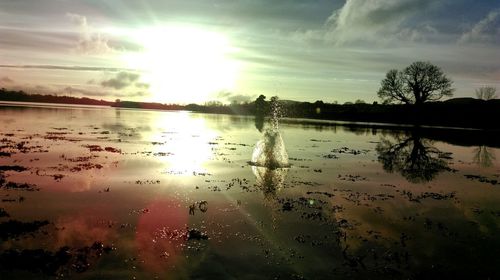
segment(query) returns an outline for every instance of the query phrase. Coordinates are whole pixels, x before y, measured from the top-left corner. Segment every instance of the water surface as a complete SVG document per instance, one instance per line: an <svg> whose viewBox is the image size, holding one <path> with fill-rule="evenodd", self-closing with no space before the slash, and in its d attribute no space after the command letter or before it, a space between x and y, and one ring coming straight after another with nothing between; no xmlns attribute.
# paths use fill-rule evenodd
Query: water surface
<svg viewBox="0 0 500 280"><path fill-rule="evenodd" d="M1 105L0 113L0 274L8 278L155 279L254 279L441 278L455 276L487 279L498 277L500 238L500 150L495 145L471 131L431 131L423 129L345 126L328 123L281 123L279 129L291 167L270 169L249 164L256 145L262 139L265 130L251 117L90 107L59 106Z"/></svg>

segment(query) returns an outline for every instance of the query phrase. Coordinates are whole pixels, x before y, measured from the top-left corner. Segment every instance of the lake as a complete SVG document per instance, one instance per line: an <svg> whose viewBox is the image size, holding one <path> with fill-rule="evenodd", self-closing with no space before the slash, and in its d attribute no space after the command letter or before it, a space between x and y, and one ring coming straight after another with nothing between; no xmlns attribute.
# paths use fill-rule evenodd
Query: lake
<svg viewBox="0 0 500 280"><path fill-rule="evenodd" d="M260 123L252 117L94 107L23 104L2 104L0 111L0 274L7 279L77 278L84 279L371 279L459 278L490 279L499 278L500 248L500 144L480 131L381 126L346 123L283 120L278 126L290 166L267 168L250 164L256 145L271 126L269 122Z"/></svg>

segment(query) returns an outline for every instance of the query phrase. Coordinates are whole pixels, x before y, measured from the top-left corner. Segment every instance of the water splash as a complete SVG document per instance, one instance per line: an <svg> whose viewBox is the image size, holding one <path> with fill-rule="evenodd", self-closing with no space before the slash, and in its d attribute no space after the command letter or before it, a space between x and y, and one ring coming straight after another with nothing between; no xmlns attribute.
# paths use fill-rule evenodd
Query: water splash
<svg viewBox="0 0 500 280"><path fill-rule="evenodd" d="M252 155L251 165L267 168L273 170L279 168L285 168L290 167L288 160L288 155L286 151L284 142L279 131L279 119L281 116L281 110L276 96L271 99L271 127L266 130L263 135L263 138L257 142Z"/></svg>

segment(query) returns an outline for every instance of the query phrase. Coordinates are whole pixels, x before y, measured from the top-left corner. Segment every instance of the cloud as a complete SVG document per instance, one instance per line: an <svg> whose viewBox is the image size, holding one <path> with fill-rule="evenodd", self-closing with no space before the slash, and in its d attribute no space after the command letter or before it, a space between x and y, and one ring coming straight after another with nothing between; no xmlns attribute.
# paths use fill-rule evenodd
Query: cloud
<svg viewBox="0 0 500 280"><path fill-rule="evenodd" d="M70 95L77 94L86 96L97 97L104 97L108 95L107 93L99 91L86 89L78 88L70 86L64 88L59 91L62 94L72 94Z"/></svg>
<svg viewBox="0 0 500 280"><path fill-rule="evenodd" d="M150 86L149 84L143 83L137 82L139 83L135 83L135 87L144 89L148 89Z"/></svg>
<svg viewBox="0 0 500 280"><path fill-rule="evenodd" d="M118 98L125 98L142 97L147 96L150 94L147 92L141 91L137 91L121 93L113 93L92 89L77 88L77 87L68 86L60 90L59 89L59 93L64 94L69 94L73 95L76 94L89 97L102 97L107 98L111 97Z"/></svg>
<svg viewBox="0 0 500 280"><path fill-rule="evenodd" d="M334 12L327 21L327 25L331 25L331 34L337 41L341 42L345 41L358 40L366 37L379 36L397 32L405 21L429 7L433 1L431 0L416 1L412 0L350 0L339 10Z"/></svg>
<svg viewBox="0 0 500 280"><path fill-rule="evenodd" d="M0 83L9 84L14 82L13 80L6 76L0 78Z"/></svg>
<svg viewBox="0 0 500 280"><path fill-rule="evenodd" d="M76 66L53 65L11 65L1 64L0 68L17 68L36 69L59 70L82 71L105 71L109 72L130 71L135 71L132 69L112 67L108 67Z"/></svg>
<svg viewBox="0 0 500 280"><path fill-rule="evenodd" d="M66 51L68 48L72 47L72 45L77 38L74 34L66 32L55 32L47 30L36 30L33 28L18 28L16 27L0 26L0 46L6 50L12 49L19 50L29 50L38 52L42 51L46 51L59 54Z"/></svg>
<svg viewBox="0 0 500 280"><path fill-rule="evenodd" d="M87 54L104 54L110 52L114 50L108 45L108 39L104 37L101 33L97 33L93 31L92 27L88 23L86 17L78 14L68 13L67 12L66 17L70 19L74 24L78 26L80 32L78 42L76 48L78 51Z"/></svg>
<svg viewBox="0 0 500 280"><path fill-rule="evenodd" d="M58 89L51 86L38 85L28 84L23 84L13 83L8 86L9 90L19 91L23 91L29 94L53 94Z"/></svg>
<svg viewBox="0 0 500 280"><path fill-rule="evenodd" d="M414 27L409 27L403 28L394 36L403 41L419 42L436 41L440 35L439 31L435 28L429 23L427 23Z"/></svg>
<svg viewBox="0 0 500 280"><path fill-rule="evenodd" d="M119 90L130 86L134 84L139 79L140 75L136 73L128 72L119 72L116 76L116 77L111 79L102 81L101 84L103 87L112 88Z"/></svg>
<svg viewBox="0 0 500 280"><path fill-rule="evenodd" d="M222 91L218 93L217 93L216 97L223 102L234 103L241 103L250 102L256 98L256 96L255 95L249 96L250 95L237 94L227 91Z"/></svg>
<svg viewBox="0 0 500 280"><path fill-rule="evenodd" d="M492 11L484 18L474 25L469 31L462 34L458 41L459 43L480 42L484 42L499 41L500 35L500 9Z"/></svg>
<svg viewBox="0 0 500 280"><path fill-rule="evenodd" d="M422 24L416 28L410 22L432 8L436 1L430 0L423 0L419 1L409 0L347 0L341 8L334 10L325 22L323 28L317 29L311 29L293 34L299 39L314 40L332 42L338 45L361 42L385 42L395 40L413 40L422 39L425 32L434 32L437 30L428 24Z"/></svg>

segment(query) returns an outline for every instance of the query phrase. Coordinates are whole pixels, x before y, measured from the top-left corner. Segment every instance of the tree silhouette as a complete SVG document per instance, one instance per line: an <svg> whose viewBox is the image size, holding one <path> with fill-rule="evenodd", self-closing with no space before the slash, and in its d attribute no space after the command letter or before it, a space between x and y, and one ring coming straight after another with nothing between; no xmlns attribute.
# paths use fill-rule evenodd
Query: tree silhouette
<svg viewBox="0 0 500 280"><path fill-rule="evenodd" d="M258 115L265 115L266 111L266 102L265 100L266 98L267 97L261 94L255 101L255 114Z"/></svg>
<svg viewBox="0 0 500 280"><path fill-rule="evenodd" d="M485 86L475 90L475 93L478 99L487 100L489 100L497 98L496 92L496 88L495 87Z"/></svg>
<svg viewBox="0 0 500 280"><path fill-rule="evenodd" d="M378 159L383 165L383 169L389 173L398 172L408 181L414 183L423 183L428 182L434 179L436 175L445 170L450 170L444 153L433 146L430 140L424 139L420 137L418 130L414 130L409 136L395 136L395 143L386 138L382 138L380 143L377 145L376 150L378 154Z"/></svg>
<svg viewBox="0 0 500 280"><path fill-rule="evenodd" d="M452 81L446 77L440 68L428 62L415 62L401 71L394 69L388 71L385 78L381 82L381 87L378 92L378 95L386 104L394 101L408 104L414 104L419 105L425 102L438 100L445 96L452 96Z"/></svg>
<svg viewBox="0 0 500 280"><path fill-rule="evenodd" d="M259 132L262 132L264 127L264 120L266 113L266 108L267 104L265 100L266 98L267 97L261 94L255 101L255 125Z"/></svg>

